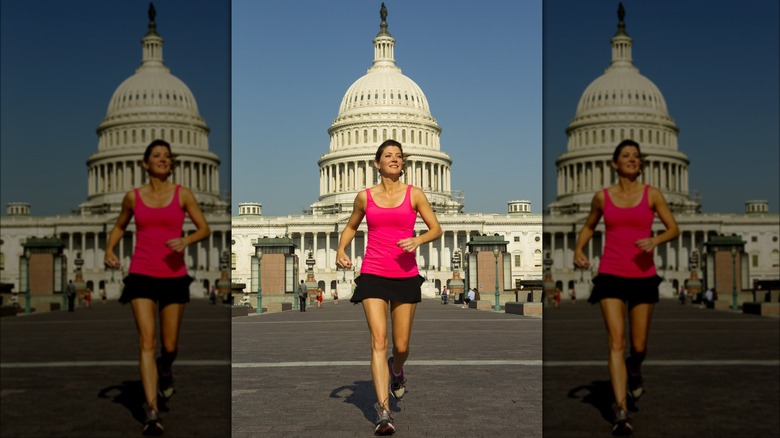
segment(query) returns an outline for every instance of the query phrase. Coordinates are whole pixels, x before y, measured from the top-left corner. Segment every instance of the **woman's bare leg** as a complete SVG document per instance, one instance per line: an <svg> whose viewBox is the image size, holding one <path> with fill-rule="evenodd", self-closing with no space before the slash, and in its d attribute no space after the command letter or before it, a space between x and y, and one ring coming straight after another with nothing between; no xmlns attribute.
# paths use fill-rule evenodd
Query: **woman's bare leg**
<svg viewBox="0 0 780 438"><path fill-rule="evenodd" d="M600 301L604 320L608 332L609 354L608 364L612 387L616 403L620 409L627 410L626 396L627 374L625 364L625 327L626 305L622 300L613 298L605 298Z"/></svg>
<svg viewBox="0 0 780 438"><path fill-rule="evenodd" d="M362 301L363 306L370 332L371 342L371 369L372 377L378 401L382 408L389 410L388 390L389 380L389 372L386 364L387 344L387 326L388 302L382 299L373 298L369 298Z"/></svg>

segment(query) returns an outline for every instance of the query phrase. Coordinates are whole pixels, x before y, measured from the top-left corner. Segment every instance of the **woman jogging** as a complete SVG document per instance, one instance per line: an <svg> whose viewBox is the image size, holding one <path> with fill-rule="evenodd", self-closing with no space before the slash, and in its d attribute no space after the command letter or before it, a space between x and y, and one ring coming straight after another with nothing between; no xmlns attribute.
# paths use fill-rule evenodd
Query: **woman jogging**
<svg viewBox="0 0 780 438"><path fill-rule="evenodd" d="M442 230L428 200L422 190L403 183L400 179L403 174L404 157L401 144L393 140L387 140L378 147L373 165L378 169L381 179L378 185L362 191L356 196L352 213L341 235L337 252L337 266L346 269L352 268L352 262L345 252L365 216L368 228L368 241L359 276L356 280L357 287L350 302L363 304L371 338L371 373L378 401L375 405L378 414L375 426L375 435L391 435L395 430L389 408L388 387L395 398L401 399L406 393L403 366L409 355L409 345L416 304L421 301L421 286L424 279L419 275L415 253L417 248L440 237ZM388 309L391 315L393 344L392 356L387 359L387 319ZM428 227L428 232L414 236L414 228L418 214Z"/></svg>
<svg viewBox="0 0 780 438"><path fill-rule="evenodd" d="M144 393L146 418L143 428L144 435L158 435L164 433L158 407L158 394L165 400L174 394L172 364L177 354L178 337L185 303L189 302L189 286L192 280L187 272L183 252L186 247L209 236L210 230L197 201L191 191L170 181L173 164L173 158L170 145L162 140L155 140L146 148L142 163L148 174L148 183L127 193L122 201L122 209L110 234L105 253L105 266L115 270L122 265L114 251L132 218L136 221L136 243L120 301L131 304L139 336L139 366ZM159 312L160 334L162 341L161 356L156 360L157 342L154 323ZM197 230L182 237L185 213L189 216Z"/></svg>
<svg viewBox="0 0 780 438"><path fill-rule="evenodd" d="M627 395L637 401L644 391L640 365L645 357L651 316L659 295L658 289L661 279L656 272L653 259L653 248L678 237L679 229L662 193L657 189L639 181L643 159L638 143L626 139L615 148L611 164L618 177L617 183L596 193L593 198L590 212L579 235L575 250L574 263L576 267L586 269L590 266L584 250L602 216L605 222L606 238L604 250L594 282L594 288L588 301L600 304L608 334L609 350L608 366L615 400L615 418L612 431L613 435L629 435L633 430L627 408ZM625 359L625 320L627 309L630 323L631 354ZM661 233L653 236L652 227L656 214L667 229Z"/></svg>

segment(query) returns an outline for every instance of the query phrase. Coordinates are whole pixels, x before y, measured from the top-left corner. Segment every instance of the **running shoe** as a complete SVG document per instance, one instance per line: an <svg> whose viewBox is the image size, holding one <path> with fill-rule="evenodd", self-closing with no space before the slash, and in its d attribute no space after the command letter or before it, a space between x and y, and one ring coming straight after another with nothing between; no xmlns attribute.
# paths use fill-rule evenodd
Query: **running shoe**
<svg viewBox="0 0 780 438"><path fill-rule="evenodd" d="M377 419L375 423L375 435L390 435L394 433L395 429L393 425L393 419L390 413L387 409L382 408L380 404L376 402L375 407L377 414Z"/></svg>
<svg viewBox="0 0 780 438"><path fill-rule="evenodd" d="M617 436L624 436L631 435L633 431L630 418L625 410L621 409L617 409L615 419L613 422L612 435Z"/></svg>
<svg viewBox="0 0 780 438"><path fill-rule="evenodd" d="M175 392L174 383L174 379L171 370L167 370L167 374L162 368L160 364L161 362L159 358L157 362L158 374L158 395L165 401L169 400L173 396Z"/></svg>
<svg viewBox="0 0 780 438"><path fill-rule="evenodd" d="M393 370L393 357L391 356L388 360L388 364L390 375L391 384L390 385L391 392L394 397L399 400L403 398L406 391L405 387L406 379L405 380L403 369L401 370L400 374L396 375Z"/></svg>
<svg viewBox="0 0 780 438"><path fill-rule="evenodd" d="M161 418L158 412L146 406L146 417L142 431L143 435L148 436L157 436L162 435L164 431Z"/></svg>
<svg viewBox="0 0 780 438"><path fill-rule="evenodd" d="M633 401L638 401L644 393L643 380L641 375L641 371L635 369L631 364L630 358L626 358L626 366L628 378L628 394Z"/></svg>

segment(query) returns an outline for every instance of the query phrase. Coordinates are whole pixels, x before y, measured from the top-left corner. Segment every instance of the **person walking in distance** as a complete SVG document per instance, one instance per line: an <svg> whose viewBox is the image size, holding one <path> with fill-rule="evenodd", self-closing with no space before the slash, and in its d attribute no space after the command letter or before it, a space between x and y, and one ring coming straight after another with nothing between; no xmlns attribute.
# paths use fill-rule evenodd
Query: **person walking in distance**
<svg viewBox="0 0 780 438"><path fill-rule="evenodd" d="M298 289L298 294L300 307L299 312L306 312L306 306L308 298L308 289L304 281L305 280L301 280Z"/></svg>
<svg viewBox="0 0 780 438"><path fill-rule="evenodd" d="M406 394L406 381L403 366L409 356L409 345L416 306L421 300L421 286L424 280L419 274L415 255L417 247L440 238L442 230L428 200L423 191L402 181L405 157L400 143L394 140L386 140L376 151L374 165L380 176L379 184L359 192L355 199L351 215L341 235L336 256L336 264L343 269L351 269L352 261L345 251L365 216L367 222L368 239L359 277L355 279L357 287L350 301L354 303L362 303L371 338L371 374L377 398L376 411L375 434L382 435L392 434L395 429L390 411L388 391L399 400ZM386 359L387 345L387 316L389 310L391 316L393 345L391 358ZM427 232L415 236L415 225L418 214L428 228Z"/></svg>
<svg viewBox="0 0 780 438"><path fill-rule="evenodd" d="M141 162L148 175L148 183L125 194L117 221L109 235L104 260L106 267L118 270L122 263L113 250L123 237L127 227L134 216L136 224L136 242L122 293L119 300L123 305L130 302L139 336L139 366L144 394L146 416L142 432L146 435L158 435L164 433L158 405L158 394L164 402L174 394L172 366L178 352L178 338L185 305L189 300L189 286L193 279L188 274L183 251L190 245L210 236L210 229L195 197L190 190L172 182L173 156L170 145L162 140L154 140L147 146ZM184 214L189 216L196 229L193 233L183 235ZM155 358L157 351L156 322L158 317L162 344L159 358Z"/></svg>
<svg viewBox="0 0 780 438"><path fill-rule="evenodd" d="M590 212L578 236L574 256L574 263L577 268L587 269L591 266L584 250L603 215L605 224L605 245L589 302L600 304L608 335L609 354L608 365L615 402L615 417L612 430L613 435L628 435L634 430L628 415L627 396L636 401L644 394L641 365L645 357L651 317L654 307L659 298L658 287L662 279L657 275L653 259L653 249L677 237L679 229L663 195L659 190L640 181L643 158L638 143L626 139L615 148L611 164L617 175L616 184L597 192L592 199ZM625 322L627 310L630 327L630 356L625 358ZM667 229L653 236L652 227L656 214Z"/></svg>

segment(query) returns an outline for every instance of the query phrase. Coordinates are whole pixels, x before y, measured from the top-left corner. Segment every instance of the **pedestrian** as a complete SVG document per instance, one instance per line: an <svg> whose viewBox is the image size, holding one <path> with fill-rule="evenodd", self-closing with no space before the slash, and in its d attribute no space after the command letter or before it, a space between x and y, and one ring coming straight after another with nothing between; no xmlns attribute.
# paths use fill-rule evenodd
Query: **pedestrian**
<svg viewBox="0 0 780 438"><path fill-rule="evenodd" d="M86 308L89 309L91 308L91 304L92 290L88 287L85 292L85 300Z"/></svg>
<svg viewBox="0 0 780 438"><path fill-rule="evenodd" d="M468 308L469 306L471 301L475 300L476 294L476 292L474 288L470 288L464 295L463 301L462 308Z"/></svg>
<svg viewBox="0 0 780 438"><path fill-rule="evenodd" d="M589 302L600 304L608 334L609 354L608 365L615 402L615 417L612 430L613 435L628 435L633 429L628 413L627 395L637 401L644 391L640 365L645 358L651 315L659 296L658 287L662 279L657 275L653 259L653 249L677 237L679 229L662 193L658 189L642 183L640 178L643 161L639 144L631 140L625 140L616 147L610 164L617 174L617 183L598 192L593 197L590 212L579 234L575 248L574 263L577 268L586 269L591 267L584 250L602 216L605 222L606 241ZM629 357L624 359L625 339L625 321L627 309L630 324L631 344ZM662 233L653 236L652 226L656 214L667 229Z"/></svg>
<svg viewBox="0 0 780 438"><path fill-rule="evenodd" d="M686 300L686 290L684 286L681 286L679 292L678 296L679 304L680 304L684 305Z"/></svg>
<svg viewBox="0 0 780 438"><path fill-rule="evenodd" d="M142 165L149 175L147 183L126 193L116 223L109 236L105 254L105 265L112 269L119 269L122 263L113 250L125 234L125 230L134 216L136 225L136 243L120 300L123 304L130 303L139 335L139 365L145 400L145 417L143 433L149 435L163 433L163 428L158 406L158 394L164 402L174 394L172 366L177 353L179 331L185 305L190 299L189 287L193 279L188 274L183 251L189 246L210 236L209 226L194 195L189 189L172 182L174 160L170 145L162 140L153 140L143 154ZM158 314L162 348L160 357L156 359L157 343L155 324ZM182 233L186 212L196 229L194 233Z"/></svg>
<svg viewBox="0 0 780 438"><path fill-rule="evenodd" d="M107 296L106 291L104 286L100 288L100 292L101 302L102 304L106 304L107 300Z"/></svg>
<svg viewBox="0 0 780 438"><path fill-rule="evenodd" d="M705 293L705 302L707 306L710 306L714 301L714 296L715 296L714 292L714 288L709 288Z"/></svg>
<svg viewBox="0 0 780 438"><path fill-rule="evenodd" d="M561 294L560 288L555 290L554 303L554 308L560 308Z"/></svg>
<svg viewBox="0 0 780 438"><path fill-rule="evenodd" d="M76 294L77 292L76 288L71 279L66 288L68 303L68 312L74 312Z"/></svg>
<svg viewBox="0 0 780 438"><path fill-rule="evenodd" d="M212 285L212 286L209 293L209 298L210 302L212 305L216 304L217 298L217 290L216 285Z"/></svg>
<svg viewBox="0 0 780 438"><path fill-rule="evenodd" d="M448 291L446 287L447 286L443 287L441 295L441 303L446 305L448 300Z"/></svg>
<svg viewBox="0 0 780 438"><path fill-rule="evenodd" d="M572 304L576 304L576 293L574 288L571 288L570 291L571 302Z"/></svg>
<svg viewBox="0 0 780 438"><path fill-rule="evenodd" d="M300 305L299 312L306 312L306 307L308 296L308 290L304 280L301 280L298 289L298 294Z"/></svg>
<svg viewBox="0 0 780 438"><path fill-rule="evenodd" d="M392 434L395 430L390 412L388 390L398 400L406 394L403 366L409 355L409 344L416 306L421 300L421 286L424 280L419 274L415 253L416 248L440 238L442 230L429 202L422 190L402 182L404 156L401 144L394 140L387 140L380 145L375 155L374 165L380 176L380 183L359 192L354 201L352 213L342 233L337 250L336 264L343 269L351 269L353 263L345 252L365 216L368 228L368 240L359 276L356 280L357 287L350 301L354 303L362 303L371 336L371 374L378 401L374 406L377 412L374 433L381 435ZM392 356L386 359L387 345L387 319L388 309L392 323ZM429 231L415 236L414 228L418 214L427 226Z"/></svg>
<svg viewBox="0 0 780 438"><path fill-rule="evenodd" d="M318 288L317 293L317 308L321 309L322 307L323 296L323 292L321 288Z"/></svg>
<svg viewBox="0 0 780 438"><path fill-rule="evenodd" d="M338 294L337 290L334 290L333 293L333 297L334 305L338 304Z"/></svg>

